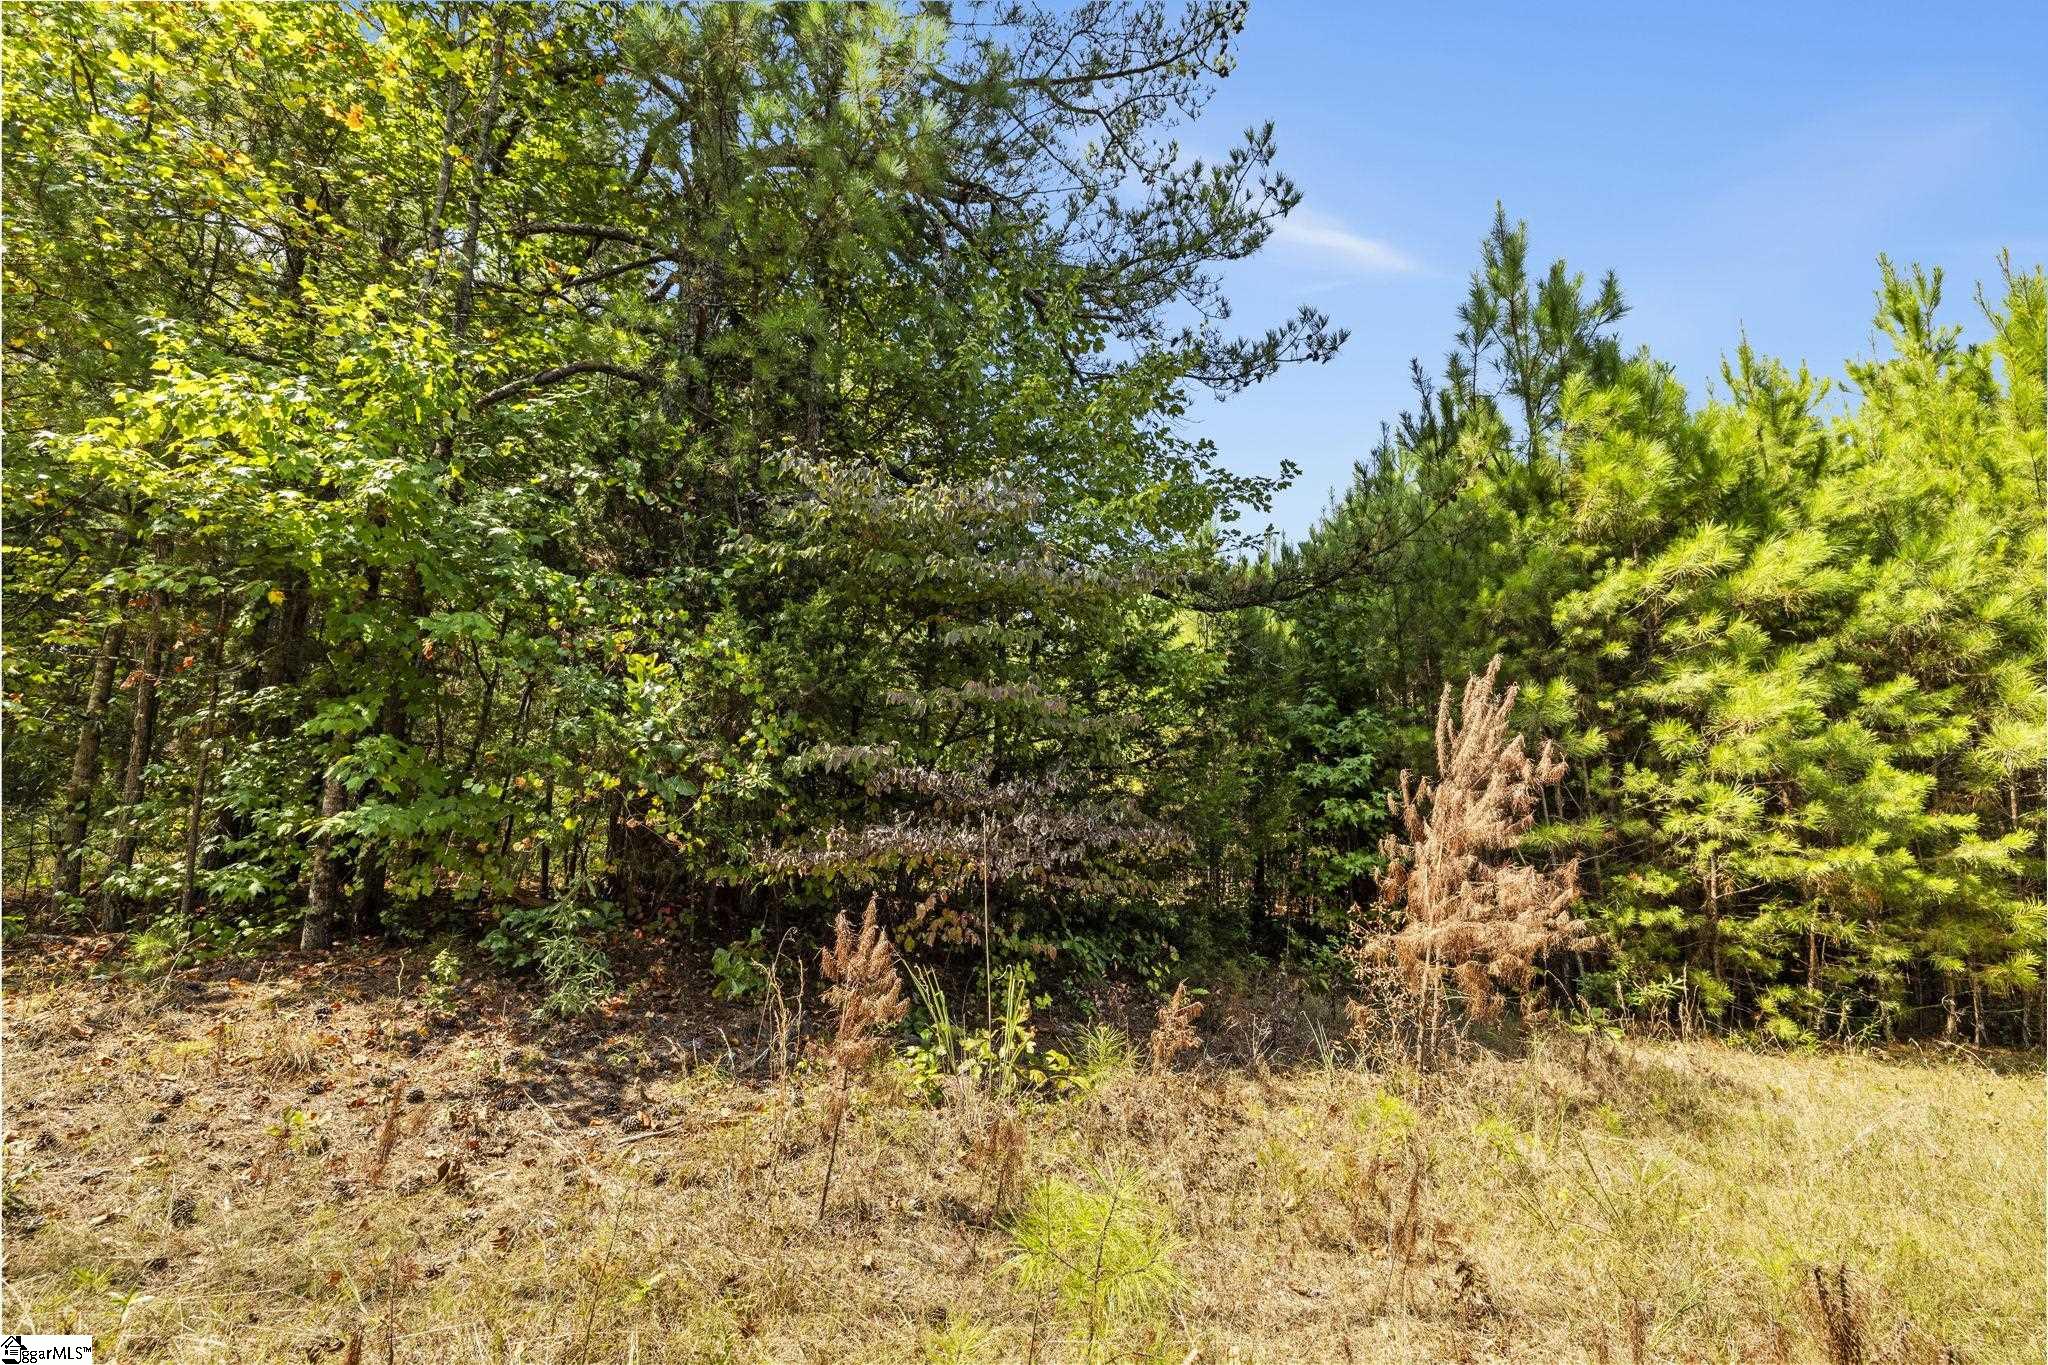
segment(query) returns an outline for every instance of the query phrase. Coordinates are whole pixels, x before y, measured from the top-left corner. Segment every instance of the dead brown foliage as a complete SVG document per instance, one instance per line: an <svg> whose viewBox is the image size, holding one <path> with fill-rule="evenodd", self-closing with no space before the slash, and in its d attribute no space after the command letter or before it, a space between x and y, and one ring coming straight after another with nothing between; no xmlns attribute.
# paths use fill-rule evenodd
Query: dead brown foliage
<svg viewBox="0 0 2048 1365"><path fill-rule="evenodd" d="M400 1087L392 1085L386 1097L383 1116L376 1133L371 1152L365 1158L364 1181L373 1187L381 1183L397 1143L401 1119L401 1100Z"/></svg>
<svg viewBox="0 0 2048 1365"><path fill-rule="evenodd" d="M1872 1293L1846 1265L1838 1263L1832 1266L1815 1265L1809 1268L1808 1285L1811 1293L1806 1307L1828 1365L1947 1365L1960 1360L1959 1354L1906 1319L1900 1319L1889 1336L1881 1336L1870 1327Z"/></svg>
<svg viewBox="0 0 2048 1365"><path fill-rule="evenodd" d="M1356 923L1351 953L1361 984L1392 970L1427 1024L1440 1018L1447 982L1454 982L1471 1014L1483 1017L1499 1012L1504 996L1529 990L1540 960L1550 952L1594 946L1585 925L1569 913L1579 894L1576 859L1557 868L1538 867L1518 856L1518 845L1539 814L1541 788L1560 782L1567 767L1548 739L1531 758L1521 735L1508 732L1517 689L1497 690L1498 656L1483 674L1469 678L1455 719L1449 685L1442 694L1435 736L1438 777L1415 782L1406 770L1388 804L1399 829L1381 844L1387 860L1374 925L1399 924L1391 930Z"/></svg>
<svg viewBox="0 0 2048 1365"><path fill-rule="evenodd" d="M838 1079L825 1097L819 1128L829 1142L827 1166L820 1192L818 1215L821 1219L826 1210L854 1077L871 1065L881 1051L884 1031L902 1021L909 1011L892 945L880 930L876 901L871 898L857 934L844 911L835 920L835 944L821 953L821 973L830 984L824 998L834 1014L834 1034L825 1049L825 1057Z"/></svg>
<svg viewBox="0 0 2048 1365"><path fill-rule="evenodd" d="M1192 1027L1193 1021L1203 1013L1204 1006L1201 1002L1189 1000L1186 993L1186 983L1178 983L1171 998L1157 1010L1155 1027L1149 1039L1151 1065L1154 1072L1169 1071L1179 1054L1199 1046L1199 1040Z"/></svg>

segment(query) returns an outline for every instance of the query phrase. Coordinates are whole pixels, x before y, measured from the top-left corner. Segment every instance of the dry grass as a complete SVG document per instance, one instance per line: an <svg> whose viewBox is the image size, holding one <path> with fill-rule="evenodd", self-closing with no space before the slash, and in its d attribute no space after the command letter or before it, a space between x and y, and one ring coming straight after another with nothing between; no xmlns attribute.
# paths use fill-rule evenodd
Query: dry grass
<svg viewBox="0 0 2048 1365"><path fill-rule="evenodd" d="M971 1104L918 1105L883 1076L855 1094L832 1219L814 1216L826 1152L814 1120L824 1084L738 1080L717 1063L719 1018L651 1008L582 1033L533 1031L526 1003L491 989L464 1000L462 1030L429 1028L424 1006L391 993L385 959L306 980L282 966L235 983L219 976L147 999L117 981L53 980L10 955L6 988L6 1320L9 1331L92 1331L105 1359L382 1361L1069 1360L1083 1356L1082 1327L1012 1269L1011 1217L991 1195L989 1116ZM1114 1074L1082 1098L1018 1107L1000 1136L1007 1185L1087 1196L1105 1170L1129 1174L1166 1219L1171 1293L1120 1319L1086 1322L1098 1358L1219 1361L1572 1360L2039 1360L2043 1352L2043 1093L2039 1067L1927 1054L1779 1056L1699 1044L1622 1048L1560 1035L1520 1059L1466 1062L1423 1077L1330 1065Z"/></svg>

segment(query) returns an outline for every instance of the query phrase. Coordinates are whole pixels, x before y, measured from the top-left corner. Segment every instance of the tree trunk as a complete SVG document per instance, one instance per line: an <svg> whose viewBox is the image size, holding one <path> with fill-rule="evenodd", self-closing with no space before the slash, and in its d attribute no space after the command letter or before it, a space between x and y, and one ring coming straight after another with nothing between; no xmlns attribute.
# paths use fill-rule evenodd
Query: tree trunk
<svg viewBox="0 0 2048 1365"><path fill-rule="evenodd" d="M261 686L266 689L293 684L299 680L311 605L310 583L303 573L294 573L284 588L286 600L271 616L271 651L261 674Z"/></svg>
<svg viewBox="0 0 2048 1365"><path fill-rule="evenodd" d="M539 848L539 896L544 903L550 899L551 844L556 830L553 818L555 777L551 767L545 779L543 797L543 815ZM553 753L551 728L550 733L550 758Z"/></svg>
<svg viewBox="0 0 2048 1365"><path fill-rule="evenodd" d="M359 934L380 933L387 929L390 906L387 864L382 847L370 842L364 850L358 865L358 887L353 907L354 927ZM395 679L381 708L379 728L382 735L403 746L409 736L408 711Z"/></svg>
<svg viewBox="0 0 2048 1365"><path fill-rule="evenodd" d="M204 720L195 738L194 774L186 828L183 881L180 900L180 914L190 917L197 905L196 875L199 861L200 834L211 749L211 740L216 721L220 687L220 668L223 638L226 630L227 602L224 596L209 652L208 665L210 675L208 704Z"/></svg>
<svg viewBox="0 0 2048 1365"><path fill-rule="evenodd" d="M1709 967L1718 981L1723 977L1718 870L1716 860L1710 856L1707 863L1705 881L1705 915Z"/></svg>
<svg viewBox="0 0 2048 1365"><path fill-rule="evenodd" d="M404 686L405 676L418 666L418 622L425 612L423 584L415 568L408 576L404 607L414 627L402 654L392 660L392 671L379 708L378 734L402 748L409 738L409 711ZM366 841L357 866L357 888L352 907L353 931L359 935L382 932L386 928L389 905L387 864L381 845ZM367 598L373 602L381 599L382 566L371 566ZM366 783L361 796L371 798L373 790ZM383 525L383 512L377 514L378 525Z"/></svg>
<svg viewBox="0 0 2048 1365"><path fill-rule="evenodd" d="M354 931L358 936L380 933L384 930L388 906L387 870L381 852L366 850L358 863L358 883L352 906L352 922Z"/></svg>
<svg viewBox="0 0 2048 1365"><path fill-rule="evenodd" d="M333 945L340 891L337 863L334 852L332 835L323 830L316 840L311 872L308 909L303 921L300 948L306 951L329 949ZM330 819L346 809L347 792L340 779L330 771L324 782L321 809L322 819Z"/></svg>
<svg viewBox="0 0 2048 1365"><path fill-rule="evenodd" d="M138 807L143 795L144 775L153 751L158 707L158 687L164 649L163 601L161 591L152 594L148 629L133 697L130 739L121 792L122 811L110 870L123 873L131 870L138 842ZM103 932L116 932L125 926L129 897L103 885L100 922Z"/></svg>
<svg viewBox="0 0 2048 1365"><path fill-rule="evenodd" d="M107 627L95 668L74 757L64 808L64 824L58 852L58 883L60 892L75 897L81 893L83 850L89 819L92 790L97 783L104 716L113 688L114 675L124 638L124 627L118 623Z"/></svg>
<svg viewBox="0 0 2048 1365"><path fill-rule="evenodd" d="M466 335L472 315L481 226L483 182L489 171L488 150L497 119L505 66L506 39L503 27L493 16L494 33L491 80L477 126L476 144L472 159L472 175L466 209L466 223L463 248L463 273L458 283L451 334L459 343Z"/></svg>
<svg viewBox="0 0 2048 1365"><path fill-rule="evenodd" d="M203 818L209 751L202 748L195 772L191 800L188 810L184 868L179 907L181 916L190 917L195 911L198 903L197 874L201 842L200 823Z"/></svg>

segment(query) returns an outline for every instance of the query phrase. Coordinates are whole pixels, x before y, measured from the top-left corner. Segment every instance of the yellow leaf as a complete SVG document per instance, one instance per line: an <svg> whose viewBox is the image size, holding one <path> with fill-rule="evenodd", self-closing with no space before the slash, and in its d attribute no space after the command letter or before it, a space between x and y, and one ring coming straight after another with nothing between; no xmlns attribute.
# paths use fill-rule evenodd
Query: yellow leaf
<svg viewBox="0 0 2048 1365"><path fill-rule="evenodd" d="M353 131L362 131L366 124L367 117L363 107L359 103L350 105L344 120L348 127Z"/></svg>
<svg viewBox="0 0 2048 1365"><path fill-rule="evenodd" d="M273 605L278 605L284 602L286 594L279 588L271 588L266 595L268 602Z"/></svg>

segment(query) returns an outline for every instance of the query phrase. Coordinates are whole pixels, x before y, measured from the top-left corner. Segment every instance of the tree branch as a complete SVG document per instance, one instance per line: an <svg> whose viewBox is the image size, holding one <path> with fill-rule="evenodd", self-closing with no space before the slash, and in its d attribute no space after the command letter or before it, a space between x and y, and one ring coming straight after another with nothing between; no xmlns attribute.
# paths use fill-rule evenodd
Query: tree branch
<svg viewBox="0 0 2048 1365"><path fill-rule="evenodd" d="M602 361L579 361L552 368L527 377L509 382L484 394L478 401L478 407L488 407L536 388L551 386L578 375L598 373L629 380L647 388L655 387L659 382L654 374Z"/></svg>
<svg viewBox="0 0 2048 1365"><path fill-rule="evenodd" d="M655 250L657 245L638 234L622 229L598 225L563 222L541 222L513 226L511 233L520 238L539 235L557 235L616 242Z"/></svg>

